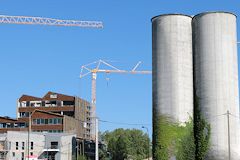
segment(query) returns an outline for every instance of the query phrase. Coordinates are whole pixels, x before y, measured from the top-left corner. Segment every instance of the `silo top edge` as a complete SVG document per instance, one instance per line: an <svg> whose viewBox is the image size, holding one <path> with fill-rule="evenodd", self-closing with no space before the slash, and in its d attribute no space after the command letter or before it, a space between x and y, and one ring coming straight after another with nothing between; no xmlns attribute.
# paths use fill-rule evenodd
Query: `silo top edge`
<svg viewBox="0 0 240 160"><path fill-rule="evenodd" d="M151 17L151 22L153 22L153 20L159 17L166 16L178 16L176 15L188 17L192 18L192 16L184 14L172 13L174 14L163 14L155 16L152 18Z"/></svg>
<svg viewBox="0 0 240 160"><path fill-rule="evenodd" d="M237 16L237 15L231 12L223 11L207 11L209 12L205 12L197 14L192 18L194 19L196 17L202 16L208 14L221 13L230 14L235 16L236 18Z"/></svg>

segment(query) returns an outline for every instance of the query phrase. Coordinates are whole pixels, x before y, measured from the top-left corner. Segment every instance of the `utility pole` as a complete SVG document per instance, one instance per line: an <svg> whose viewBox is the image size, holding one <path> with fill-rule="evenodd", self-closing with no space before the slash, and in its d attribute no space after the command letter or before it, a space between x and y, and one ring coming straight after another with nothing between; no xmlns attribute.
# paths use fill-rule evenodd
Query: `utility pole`
<svg viewBox="0 0 240 160"><path fill-rule="evenodd" d="M227 112L227 116L228 130L228 159L231 160L231 148L230 139L231 141L230 136L230 122L229 117L230 113L228 109Z"/></svg>
<svg viewBox="0 0 240 160"><path fill-rule="evenodd" d="M29 160L30 151L30 147L29 149L30 143L30 139L31 125L31 113L29 113L29 119L28 132L28 150L27 155L28 153L28 158Z"/></svg>
<svg viewBox="0 0 240 160"><path fill-rule="evenodd" d="M149 131L147 127L143 126L141 127L144 128L147 130L148 140L148 160L149 160L150 156L150 150L149 152L150 148L150 144L149 135Z"/></svg>
<svg viewBox="0 0 240 160"><path fill-rule="evenodd" d="M70 142L68 145L68 160L70 160Z"/></svg>
<svg viewBox="0 0 240 160"><path fill-rule="evenodd" d="M99 118L95 117L95 128L96 126L95 131L95 160L99 160L98 149L98 119Z"/></svg>
<svg viewBox="0 0 240 160"><path fill-rule="evenodd" d="M49 158L48 153L48 145L47 148L47 160L49 159L48 156Z"/></svg>

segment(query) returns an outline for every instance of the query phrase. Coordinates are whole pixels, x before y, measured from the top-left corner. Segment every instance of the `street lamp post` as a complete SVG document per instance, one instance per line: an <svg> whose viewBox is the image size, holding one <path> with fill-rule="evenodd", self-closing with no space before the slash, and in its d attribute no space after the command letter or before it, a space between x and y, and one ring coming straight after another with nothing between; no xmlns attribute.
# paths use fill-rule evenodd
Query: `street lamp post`
<svg viewBox="0 0 240 160"><path fill-rule="evenodd" d="M148 138L148 160L149 160L150 156L150 150L149 152L150 148L150 144L149 135L149 131L147 127L143 126L141 127L144 128L145 128L147 132Z"/></svg>
<svg viewBox="0 0 240 160"><path fill-rule="evenodd" d="M227 112L227 117L228 131L228 159L231 160L231 147L230 142L231 144L230 138L231 134L230 136L230 126L229 117L230 113L228 109Z"/></svg>
<svg viewBox="0 0 240 160"><path fill-rule="evenodd" d="M29 118L28 131L28 145L27 143L28 147L27 150L28 148L28 158L29 160L30 151L30 147L29 149L30 145L30 139L31 125L31 118L32 114L30 112L29 114Z"/></svg>
<svg viewBox="0 0 240 160"><path fill-rule="evenodd" d="M95 160L99 160L98 146L98 117L95 117L95 128L96 126L95 131Z"/></svg>

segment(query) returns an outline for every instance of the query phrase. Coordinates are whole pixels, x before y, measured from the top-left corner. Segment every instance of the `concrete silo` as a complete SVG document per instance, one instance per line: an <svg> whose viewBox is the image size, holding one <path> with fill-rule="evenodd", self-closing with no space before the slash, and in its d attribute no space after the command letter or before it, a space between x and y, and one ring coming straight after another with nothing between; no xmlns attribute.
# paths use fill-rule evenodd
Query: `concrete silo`
<svg viewBox="0 0 240 160"><path fill-rule="evenodd" d="M191 25L192 17L180 14L166 14L158 16L152 18L152 60L153 74L152 81L153 89L152 87L153 95L153 153L154 159L157 159L158 154L164 155L166 151L162 151L167 148L170 148L172 144L168 147L165 146L161 140L171 133L167 133L168 129L163 129L165 124L160 124L161 119L167 119L166 123L170 122L180 126L187 122L192 115L193 109L193 93L192 48L192 29ZM174 155L166 155L170 158L174 158Z"/></svg>
<svg viewBox="0 0 240 160"><path fill-rule="evenodd" d="M194 94L197 105L194 107L198 107L201 115L211 127L210 145L210 149L207 156L207 159L212 160L225 160L229 159L234 160L239 160L240 149L239 136L239 104L238 81L237 47L236 21L236 17L233 13L219 12L208 12L206 13L202 13L194 16L192 23L193 31L193 44L194 66ZM229 120L229 127L228 124L227 111L230 111Z"/></svg>

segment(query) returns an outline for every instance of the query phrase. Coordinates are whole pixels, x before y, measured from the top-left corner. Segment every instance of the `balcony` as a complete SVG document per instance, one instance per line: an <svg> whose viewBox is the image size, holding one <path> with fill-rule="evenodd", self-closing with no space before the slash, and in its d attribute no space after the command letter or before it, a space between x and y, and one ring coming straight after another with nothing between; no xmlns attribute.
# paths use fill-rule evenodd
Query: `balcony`
<svg viewBox="0 0 240 160"><path fill-rule="evenodd" d="M18 110L20 112L32 112L37 109L39 110L48 111L54 112L63 111L74 111L74 106L72 105L66 106L67 105L63 106L53 106L45 107L47 106L33 107L19 107Z"/></svg>
<svg viewBox="0 0 240 160"><path fill-rule="evenodd" d="M60 151L58 145L58 143L52 142L51 141L51 146L50 147L43 150L43 151L48 152L59 152Z"/></svg>
<svg viewBox="0 0 240 160"><path fill-rule="evenodd" d="M0 128L0 133L7 133L7 131L26 131L29 129L27 128Z"/></svg>
<svg viewBox="0 0 240 160"><path fill-rule="evenodd" d="M47 149L43 149L43 152L59 152L60 150L58 148L54 149L49 148Z"/></svg>

